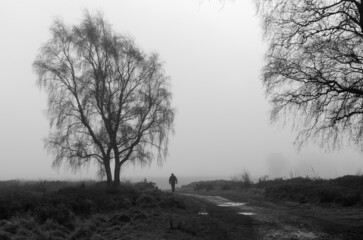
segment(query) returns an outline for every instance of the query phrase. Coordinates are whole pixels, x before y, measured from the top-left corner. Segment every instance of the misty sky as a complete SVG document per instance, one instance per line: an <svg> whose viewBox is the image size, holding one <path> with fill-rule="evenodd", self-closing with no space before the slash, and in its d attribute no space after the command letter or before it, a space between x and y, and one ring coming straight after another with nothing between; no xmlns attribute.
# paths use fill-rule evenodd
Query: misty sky
<svg viewBox="0 0 363 240"><path fill-rule="evenodd" d="M177 110L175 125L175 135L170 137L169 154L163 166L158 166L155 161L150 167L142 169L133 166L123 167L122 178L134 176L169 176L172 171L178 176L197 176L229 178L247 169L255 178L267 174L271 176L288 176L289 171L305 176L313 173L325 177L335 177L345 174L356 174L358 169L363 169L363 155L353 149L346 148L338 152L328 153L312 144L297 152L293 144L295 134L289 129L269 124L269 106L259 77L267 44L262 41L261 31L252 0L239 0L222 3L216 0L207 1L191 0L86 0L82 1L46 0L4 0L0 9L1 42L0 47L0 180L11 179L73 179L96 178L95 170L92 166L74 175L67 168L53 169L51 165L53 156L47 154L43 147L42 139L49 134L49 122L45 114L47 95L36 86L36 76L31 66L41 45L50 38L49 27L56 17L62 17L67 24L76 24L83 16L83 10L88 9L91 13L98 10L103 12L106 19L112 24L115 31L132 36L137 44L147 52L156 51L165 63L165 70L172 80L173 104Z"/></svg>

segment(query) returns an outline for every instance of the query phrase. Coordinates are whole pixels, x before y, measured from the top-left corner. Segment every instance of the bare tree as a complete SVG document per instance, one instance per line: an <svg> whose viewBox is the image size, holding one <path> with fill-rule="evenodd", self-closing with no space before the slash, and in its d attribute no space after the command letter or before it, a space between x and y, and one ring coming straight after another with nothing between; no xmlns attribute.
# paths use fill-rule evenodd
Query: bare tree
<svg viewBox="0 0 363 240"><path fill-rule="evenodd" d="M348 140L360 147L363 130L363 6L360 0L259 0L257 6L262 19L265 37L270 44L266 57L266 64L263 71L263 81L266 88L266 93L270 97L273 108L271 114L272 120L276 120L283 116L292 116L299 133L296 140L299 145L310 139L317 139L324 147L339 147L343 140Z"/></svg>
<svg viewBox="0 0 363 240"><path fill-rule="evenodd" d="M114 32L101 14L93 16L87 12L80 24L71 27L66 25L60 20L56 20L51 28L52 37L41 49L33 65L39 77L37 83L48 92L48 111L51 122L52 130L46 142L46 147L55 154L54 166L59 166L65 159L75 170L94 160L98 162L101 175L106 174L108 184L120 185L120 168L126 162L148 164L156 157L159 162L166 156L168 135L171 130L174 116L174 111L171 105L171 95L168 77L164 73L162 64L159 60L157 54L145 54L128 38ZM112 180L111 162L114 161L114 171Z"/></svg>

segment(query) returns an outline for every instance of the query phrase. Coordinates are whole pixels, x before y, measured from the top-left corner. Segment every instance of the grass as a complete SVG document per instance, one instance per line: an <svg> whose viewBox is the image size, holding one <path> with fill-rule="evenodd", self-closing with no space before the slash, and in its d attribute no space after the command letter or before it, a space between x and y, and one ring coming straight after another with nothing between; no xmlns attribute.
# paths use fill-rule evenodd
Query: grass
<svg viewBox="0 0 363 240"><path fill-rule="evenodd" d="M286 180L275 180L257 183L257 186L265 188L265 195L267 198L281 200L289 200L304 203L334 204L346 207L353 206L363 206L362 196L363 192L363 176L345 176L330 180L303 178L299 177Z"/></svg>
<svg viewBox="0 0 363 240"><path fill-rule="evenodd" d="M195 182L181 187L181 190L188 191L207 191L215 190L217 191L232 190L240 191L249 188L262 189L266 199L275 200L284 200L302 203L310 203L326 205L328 204L346 207L354 206L363 207L363 176L357 176L349 175L333 179L309 178L296 177L289 179L283 179L281 178L270 180L266 178L260 179L258 183L253 183L248 175L244 173L239 177L235 177L230 181L223 180Z"/></svg>
<svg viewBox="0 0 363 240"><path fill-rule="evenodd" d="M69 239L169 239L236 239L230 237L236 225L232 225L235 215L225 215L230 220L230 224L225 224L225 219L221 219L221 209L213 205L187 197L183 197L167 192L160 191L154 183L145 181L137 183L123 182L119 188L108 188L104 182L51 182L47 181L35 182L6 181L0 183L0 239L50 239L54 240ZM199 193L209 195L217 194L235 201L248 201L256 199L255 203L269 202L266 206L270 206L271 200L279 200L285 207L285 201L303 203L311 203L324 206L329 205L343 206L345 211L357 212L362 205L363 177L353 176L346 176L330 180L305 178L279 179L269 180L265 178L257 183L245 184L242 175L237 179L228 180L201 181L184 186L180 189L193 191L197 185ZM198 211L207 207L210 214L206 216L199 215ZM342 208L323 208L316 206L316 208L329 210ZM351 227L354 222L349 220L347 226ZM305 205L293 204L300 207L305 209ZM355 208L346 208L351 206Z"/></svg>
<svg viewBox="0 0 363 240"><path fill-rule="evenodd" d="M144 208L153 207L173 207L177 205L174 198L161 193L154 183L148 182L142 182L134 184L127 182L123 183L117 188L109 188L103 183L93 183L86 186L81 183L77 184L73 184L54 190L58 182L47 182L42 190L38 192L38 185L44 183L37 183L33 185L21 184L16 181L11 182L4 182L0 183L1 194L0 197L0 219L9 219L17 215L23 215L29 213L37 218L40 223L44 223L47 219L51 219L60 224L71 222L74 216L79 216L86 217L91 214L107 212L119 209L126 209L132 206L136 206Z"/></svg>
<svg viewBox="0 0 363 240"><path fill-rule="evenodd" d="M104 182L67 182L49 181L35 182L5 181L0 183L0 239L107 239L106 235L116 231L118 235L122 229L133 222L148 218L149 211L160 211L186 208L184 203L171 194L161 192L154 183L145 181L138 183L123 182L119 188L108 188Z"/></svg>

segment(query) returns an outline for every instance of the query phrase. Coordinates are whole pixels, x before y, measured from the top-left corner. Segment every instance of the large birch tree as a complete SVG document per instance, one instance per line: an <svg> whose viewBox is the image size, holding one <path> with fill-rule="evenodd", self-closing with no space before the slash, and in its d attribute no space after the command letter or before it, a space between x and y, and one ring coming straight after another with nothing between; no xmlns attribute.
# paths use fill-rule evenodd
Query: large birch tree
<svg viewBox="0 0 363 240"><path fill-rule="evenodd" d="M78 25L69 26L59 19L54 22L50 29L52 37L41 48L33 64L38 77L37 84L48 93L48 114L51 125L51 131L45 143L48 150L55 155L53 166L59 166L64 162L68 163L73 169L78 169L94 161L98 163L101 172L106 175L108 184L119 185L120 181L120 169L127 162L147 164L156 159L161 163L167 154L168 136L172 128L174 113L171 103L170 78L164 74L163 65L155 53L147 54L140 50L131 39L115 32L101 14L93 15L86 13L82 21Z"/></svg>

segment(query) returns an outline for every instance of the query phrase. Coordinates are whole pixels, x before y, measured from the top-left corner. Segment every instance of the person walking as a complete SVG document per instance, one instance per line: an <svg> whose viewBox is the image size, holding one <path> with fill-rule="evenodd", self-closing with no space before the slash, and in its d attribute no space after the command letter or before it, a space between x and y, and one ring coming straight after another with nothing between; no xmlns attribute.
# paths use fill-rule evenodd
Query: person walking
<svg viewBox="0 0 363 240"><path fill-rule="evenodd" d="M175 185L177 184L177 180L176 176L172 173L169 179L169 184L170 184L172 188L172 192L175 192Z"/></svg>

